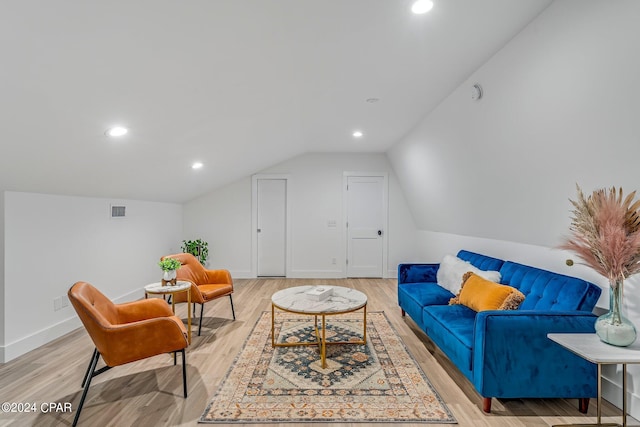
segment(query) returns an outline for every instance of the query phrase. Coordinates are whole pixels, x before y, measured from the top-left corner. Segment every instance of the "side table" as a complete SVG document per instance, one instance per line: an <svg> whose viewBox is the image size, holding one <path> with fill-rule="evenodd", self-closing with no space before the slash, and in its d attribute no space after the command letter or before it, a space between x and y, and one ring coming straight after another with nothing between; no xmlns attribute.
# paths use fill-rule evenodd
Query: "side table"
<svg viewBox="0 0 640 427"><path fill-rule="evenodd" d="M188 341L190 345L191 343L191 283L186 281L177 281L176 285L168 285L162 286L162 282L153 283L145 286L145 300L149 294L164 295L171 295L172 308L175 315L175 294L186 291L187 295L188 326L187 328L188 334Z"/></svg>
<svg viewBox="0 0 640 427"><path fill-rule="evenodd" d="M582 333L575 334L559 333L546 334L548 338L575 354L597 365L597 374L598 378L597 393L597 422L594 424L568 424L568 426L620 426L616 423L601 423L602 383L601 369L602 365L615 364L622 364L622 422L621 426L627 427L626 377L628 364L640 364L640 343L637 342L627 347L617 347L604 343L598 338L596 334Z"/></svg>

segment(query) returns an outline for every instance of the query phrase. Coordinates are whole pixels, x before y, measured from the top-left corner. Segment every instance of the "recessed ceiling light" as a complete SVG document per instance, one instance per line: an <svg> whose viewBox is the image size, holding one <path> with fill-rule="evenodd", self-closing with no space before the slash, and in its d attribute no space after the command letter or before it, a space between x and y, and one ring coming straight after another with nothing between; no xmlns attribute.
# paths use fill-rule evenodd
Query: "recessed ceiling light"
<svg viewBox="0 0 640 427"><path fill-rule="evenodd" d="M429 12L433 7L434 6L433 1L429 0L416 0L413 4L411 9L414 14L423 14Z"/></svg>
<svg viewBox="0 0 640 427"><path fill-rule="evenodd" d="M375 103L379 101L379 98L369 98L365 100L367 101L365 102L370 103Z"/></svg>
<svg viewBox="0 0 640 427"><path fill-rule="evenodd" d="M196 163L193 163L191 167L196 170L201 168L203 167L203 163L199 162L194 162Z"/></svg>
<svg viewBox="0 0 640 427"><path fill-rule="evenodd" d="M106 131L106 135L110 136L111 137L119 137L124 135L128 133L128 129L124 127L120 126L115 126L111 128L110 128Z"/></svg>
<svg viewBox="0 0 640 427"><path fill-rule="evenodd" d="M361 138L363 136L363 132L359 131L354 131L352 134L353 137L357 138Z"/></svg>

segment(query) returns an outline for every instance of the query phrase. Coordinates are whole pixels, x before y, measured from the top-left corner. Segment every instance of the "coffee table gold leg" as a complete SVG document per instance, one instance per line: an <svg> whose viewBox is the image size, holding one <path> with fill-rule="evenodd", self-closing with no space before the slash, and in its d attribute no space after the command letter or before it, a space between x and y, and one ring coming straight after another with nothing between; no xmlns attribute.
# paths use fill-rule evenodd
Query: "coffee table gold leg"
<svg viewBox="0 0 640 427"><path fill-rule="evenodd" d="M275 307L272 302L271 311L271 336L272 348L275 347L275 342L274 329L275 331L274 323Z"/></svg>
<svg viewBox="0 0 640 427"><path fill-rule="evenodd" d="M367 341L366 329L367 315L367 307L365 303L364 310L363 329L363 341L365 345Z"/></svg>
<svg viewBox="0 0 640 427"><path fill-rule="evenodd" d="M325 333L326 329L325 316L323 313L322 318L322 329L321 350L321 354L322 368L325 369L326 367L326 335Z"/></svg>

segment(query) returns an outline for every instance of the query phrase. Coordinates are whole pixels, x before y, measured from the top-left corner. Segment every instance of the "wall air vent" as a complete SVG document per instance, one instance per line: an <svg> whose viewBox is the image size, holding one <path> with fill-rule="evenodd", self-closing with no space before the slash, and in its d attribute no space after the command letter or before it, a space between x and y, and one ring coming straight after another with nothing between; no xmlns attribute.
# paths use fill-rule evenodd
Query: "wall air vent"
<svg viewBox="0 0 640 427"><path fill-rule="evenodd" d="M111 218L121 218L125 217L125 211L126 207L124 206L119 206L111 205Z"/></svg>

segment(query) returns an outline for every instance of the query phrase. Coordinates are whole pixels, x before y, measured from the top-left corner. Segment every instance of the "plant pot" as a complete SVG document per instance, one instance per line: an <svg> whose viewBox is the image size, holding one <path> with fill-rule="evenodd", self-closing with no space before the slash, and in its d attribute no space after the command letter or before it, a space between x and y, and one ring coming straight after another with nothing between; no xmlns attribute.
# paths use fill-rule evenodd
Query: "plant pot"
<svg viewBox="0 0 640 427"><path fill-rule="evenodd" d="M165 270L163 274L163 279L167 282L174 280L177 276L177 274L176 270Z"/></svg>
<svg viewBox="0 0 640 427"><path fill-rule="evenodd" d="M636 338L636 330L633 324L622 314L623 302L623 280L611 281L609 289L610 299L609 312L597 318L595 325L596 333L601 341L611 345L623 347L628 346L634 342Z"/></svg>

